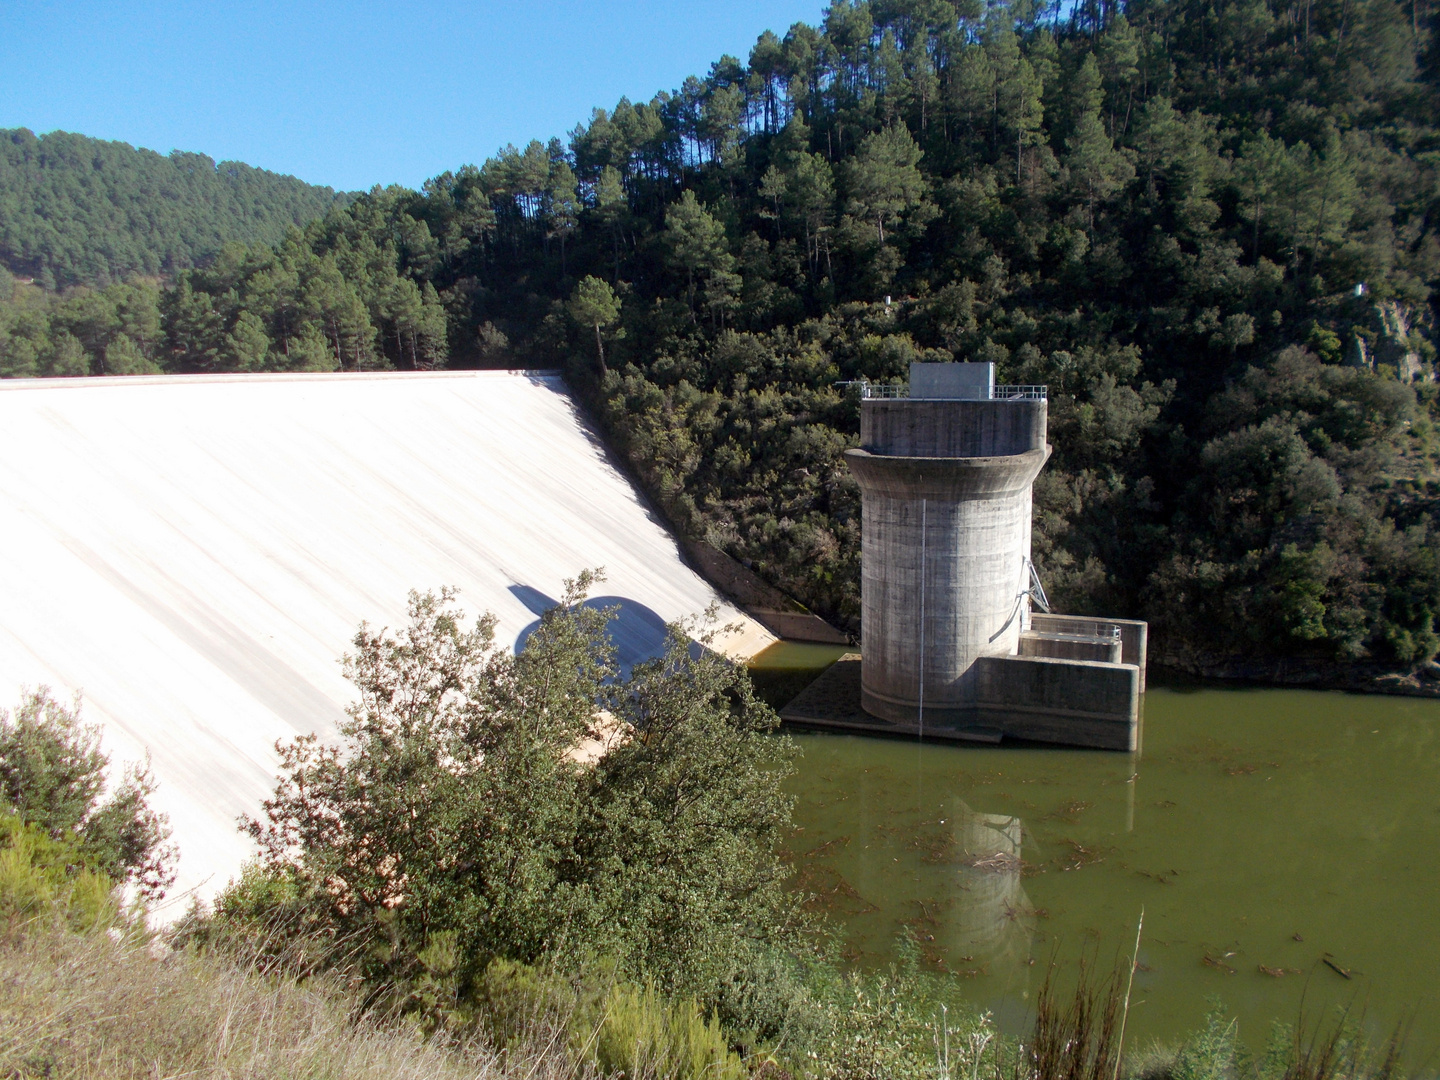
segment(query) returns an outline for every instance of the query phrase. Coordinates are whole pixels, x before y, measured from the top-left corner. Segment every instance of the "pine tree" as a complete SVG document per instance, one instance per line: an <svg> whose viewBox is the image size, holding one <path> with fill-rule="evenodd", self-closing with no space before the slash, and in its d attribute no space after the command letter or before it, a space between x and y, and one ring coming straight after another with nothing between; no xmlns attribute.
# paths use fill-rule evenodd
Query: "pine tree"
<svg viewBox="0 0 1440 1080"><path fill-rule="evenodd" d="M565 253L567 244L576 231L581 207L576 178L567 161L561 160L553 167L547 197L548 237L559 240L562 280L566 275Z"/></svg>
<svg viewBox="0 0 1440 1080"><path fill-rule="evenodd" d="M687 272L687 300L693 315L697 277L710 287L713 279L719 277L720 289L714 293L714 299L723 302L734 278L734 259L729 250L723 225L696 198L693 191L687 190L666 211L665 237L671 260ZM712 296L707 290L707 302Z"/></svg>
<svg viewBox="0 0 1440 1080"><path fill-rule="evenodd" d="M894 227L899 224L903 216L922 202L926 188L925 180L917 166L923 153L904 125L896 125L865 137L861 142L847 173L847 211L876 228L877 243L882 246L886 243L886 226Z"/></svg>
<svg viewBox="0 0 1440 1080"><path fill-rule="evenodd" d="M1073 110L1070 135L1066 139L1067 152L1064 161L1070 175L1072 188L1085 205L1087 229L1094 230L1096 206L1116 193L1133 175L1133 167L1124 155L1116 149L1101 116L1103 93L1099 69L1093 53L1088 53L1070 89Z"/></svg>
<svg viewBox="0 0 1440 1080"><path fill-rule="evenodd" d="M602 378L607 372L603 341L603 330L618 321L621 309L620 302L611 286L602 279L587 275L576 286L568 302L568 309L572 318L577 324L593 329L596 343L598 368Z"/></svg>

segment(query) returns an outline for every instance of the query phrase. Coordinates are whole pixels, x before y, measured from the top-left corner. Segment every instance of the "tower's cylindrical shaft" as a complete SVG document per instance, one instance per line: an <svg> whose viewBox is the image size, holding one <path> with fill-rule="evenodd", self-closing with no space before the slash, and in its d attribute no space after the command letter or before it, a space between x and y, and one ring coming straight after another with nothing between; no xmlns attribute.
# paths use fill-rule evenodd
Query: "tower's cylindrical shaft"
<svg viewBox="0 0 1440 1080"><path fill-rule="evenodd" d="M1027 599L1032 483L1050 452L1044 440L1046 415L1044 400L866 400L862 406L862 447L846 454L862 493L862 703L869 713L904 725L918 722L922 693L927 724L964 723L976 704L973 665L978 656L1015 654Z"/></svg>

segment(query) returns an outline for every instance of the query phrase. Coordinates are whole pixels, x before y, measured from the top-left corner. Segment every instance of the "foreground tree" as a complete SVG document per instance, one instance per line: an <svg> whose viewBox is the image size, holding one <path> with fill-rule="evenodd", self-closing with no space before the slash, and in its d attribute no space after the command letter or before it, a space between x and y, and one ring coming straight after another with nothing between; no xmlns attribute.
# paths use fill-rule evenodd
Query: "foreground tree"
<svg viewBox="0 0 1440 1080"><path fill-rule="evenodd" d="M493 958L533 962L547 955L582 964L606 957L630 975L656 977L665 988L695 993L714 986L758 947L789 942L797 924L775 849L791 808L780 787L791 751L787 741L770 736L774 715L753 697L744 671L674 633L665 654L620 681L606 627L611 614L584 603L597 575L583 574L544 617L518 657L495 647L493 615L465 628L451 590L410 596L408 624L397 633L362 626L344 668L360 694L335 746L307 736L282 747L282 778L275 795L246 827L261 845L263 880L253 875L220 901L221 915L246 909L248 895L281 883L310 935L338 943L332 959L355 957L377 1000L402 1010L438 978L457 1001L467 998ZM595 766L578 765L567 752L601 727L622 734Z"/></svg>

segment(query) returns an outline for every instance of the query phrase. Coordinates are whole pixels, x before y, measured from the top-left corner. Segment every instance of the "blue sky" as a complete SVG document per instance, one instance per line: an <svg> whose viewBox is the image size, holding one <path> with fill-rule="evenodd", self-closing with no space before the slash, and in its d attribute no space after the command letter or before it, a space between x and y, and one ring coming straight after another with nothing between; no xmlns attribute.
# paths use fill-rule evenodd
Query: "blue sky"
<svg viewBox="0 0 1440 1080"><path fill-rule="evenodd" d="M213 2L0 2L0 127L28 127L38 133L62 129L166 151L176 148L237 160L347 190L394 182L415 186L432 174L493 155L502 144L566 134L596 106L610 107L623 95L645 100L705 70L726 51L744 59L761 30L783 33L794 21L819 22L826 4L814 0L637 0L633 2L431 3Z"/></svg>

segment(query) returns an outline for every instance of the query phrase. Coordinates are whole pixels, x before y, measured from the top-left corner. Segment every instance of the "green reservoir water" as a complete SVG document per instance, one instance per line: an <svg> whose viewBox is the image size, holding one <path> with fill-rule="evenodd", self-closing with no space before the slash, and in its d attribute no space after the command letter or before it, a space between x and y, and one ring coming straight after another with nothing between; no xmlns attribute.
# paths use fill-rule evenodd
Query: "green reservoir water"
<svg viewBox="0 0 1440 1080"><path fill-rule="evenodd" d="M1409 1019L1411 1062L1440 1051L1440 701L1287 690L1153 688L1146 694L1142 750L1135 755L1029 747L969 747L822 734L796 734L803 756L792 784L800 829L791 845L800 881L838 926L850 960L868 966L889 963L906 928L918 939L928 967L963 981L965 994L1018 1032L1053 956L1068 973L1086 950L1107 966L1131 950L1142 905L1146 919L1130 1025L1139 1038L1173 1038L1199 1026L1211 998L1239 1018L1246 1042L1263 1042L1272 1020L1319 1015L1334 1004L1352 1003L1379 1030ZM774 653L757 677L762 689L788 661Z"/></svg>

